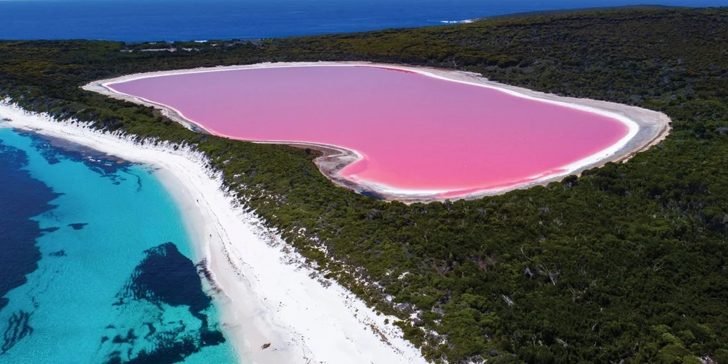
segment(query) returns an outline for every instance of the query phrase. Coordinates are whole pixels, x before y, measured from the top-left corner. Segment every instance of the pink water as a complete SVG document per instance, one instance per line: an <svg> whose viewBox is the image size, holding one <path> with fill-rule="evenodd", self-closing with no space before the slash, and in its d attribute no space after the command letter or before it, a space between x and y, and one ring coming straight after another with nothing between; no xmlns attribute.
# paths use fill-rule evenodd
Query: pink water
<svg viewBox="0 0 728 364"><path fill-rule="evenodd" d="M415 73L375 67L335 66L302 67L242 70L184 74L140 79L110 85L114 90L172 107L211 133L242 140L308 142L334 145L357 151L364 158L342 169L340 175L355 181L371 182L405 190L445 190L451 196L473 191L519 185L540 176L558 173L565 166L609 147L626 135L628 130L624 123L596 114L518 97L496 90L437 79Z"/></svg>

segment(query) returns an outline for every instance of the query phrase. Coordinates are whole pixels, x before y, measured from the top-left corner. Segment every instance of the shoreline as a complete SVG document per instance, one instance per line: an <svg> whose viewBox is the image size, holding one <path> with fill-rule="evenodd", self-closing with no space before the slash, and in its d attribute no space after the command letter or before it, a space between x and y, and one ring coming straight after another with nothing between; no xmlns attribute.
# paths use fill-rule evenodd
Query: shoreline
<svg viewBox="0 0 728 364"><path fill-rule="evenodd" d="M383 321L399 321L394 317L379 315L356 296L334 281L323 278L274 232L267 228L254 213L247 212L225 192L220 176L208 168L203 154L185 147L174 150L169 143L136 143L122 134L105 133L92 129L89 125L70 121L57 121L45 115L29 112L0 100L0 124L65 140L134 162L148 165L173 197L183 215L187 231L191 238L196 262L202 261L209 276L206 283L220 313L221 328L237 352L240 361L245 363L362 362L379 362L425 363L420 351L403 338L400 328Z"/></svg>
<svg viewBox="0 0 728 364"><path fill-rule="evenodd" d="M192 130L237 140L240 139L207 129L175 108L139 97L115 91L110 85L139 79L184 74L274 68L331 66L348 67L375 67L416 73L427 77L479 87L489 88L518 97L602 115L623 123L629 129L628 133L612 146L556 169L558 172L527 177L519 181L502 186L450 190L444 189L403 189L372 181L348 178L339 174L343 168L364 157L358 151L341 146L304 141L247 141L256 143L279 144L311 148L323 153L314 161L321 172L336 185L353 190L358 193L372 195L387 200L393 200L408 203L480 198L558 181L570 175L578 175L585 170L602 166L609 162L622 162L664 140L669 135L671 119L662 113L638 107L597 100L564 97L491 81L475 73L416 66L363 62L293 62L289 63L261 63L249 65L209 67L132 74L109 79L93 81L81 88L117 99L153 107L159 110L166 116Z"/></svg>

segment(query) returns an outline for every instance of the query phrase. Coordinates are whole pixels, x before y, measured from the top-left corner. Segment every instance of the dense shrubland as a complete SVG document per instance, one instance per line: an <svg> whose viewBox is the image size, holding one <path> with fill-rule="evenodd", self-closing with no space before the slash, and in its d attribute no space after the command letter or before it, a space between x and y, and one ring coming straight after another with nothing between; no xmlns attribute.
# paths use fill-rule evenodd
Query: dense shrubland
<svg viewBox="0 0 728 364"><path fill-rule="evenodd" d="M308 258L321 264L323 275L341 281L384 312L397 314L406 333L430 359L455 361L486 359L490 362L621 362L697 363L700 356L728 364L728 9L696 10L634 8L628 9L505 17L456 26L247 42L127 44L108 42L0 42L0 91L28 109L95 122L101 128L197 144L225 174L227 183ZM623 164L612 164L545 186L477 200L411 205L378 201L334 186L310 163L316 152L282 146L258 145L195 134L162 117L157 111L81 91L79 86L91 80L144 71L225 64L302 60L368 60L448 67L478 72L492 79L544 91L627 103L664 111L674 120L674 131L665 142ZM146 52L153 48L175 48L176 52ZM331 257L324 256L318 245L325 245Z"/></svg>

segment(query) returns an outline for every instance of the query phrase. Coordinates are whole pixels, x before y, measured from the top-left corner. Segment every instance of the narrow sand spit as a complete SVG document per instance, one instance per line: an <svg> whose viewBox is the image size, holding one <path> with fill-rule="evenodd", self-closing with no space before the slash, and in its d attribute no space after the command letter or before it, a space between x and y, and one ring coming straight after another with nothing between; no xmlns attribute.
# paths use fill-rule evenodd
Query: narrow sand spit
<svg viewBox="0 0 728 364"><path fill-rule="evenodd" d="M495 89L517 97L549 103L598 114L612 118L622 123L628 128L629 132L615 144L606 149L565 166L558 171L547 174L534 176L516 184L495 188L475 190L463 193L453 194L445 190L412 190L400 189L370 181L349 179L338 173L347 165L361 158L358 152L341 146L271 140L264 143L286 144L319 150L324 154L315 161L321 172L338 185L360 192L380 196L385 199L409 202L424 202L448 199L471 199L557 181L569 175L579 174L586 169L602 166L608 162L624 161L658 143L668 135L670 130L670 120L665 114L637 107L596 100L571 98L558 96L493 82L473 73L422 67L361 62L304 62L300 63L265 63L248 65L191 69L134 74L111 79L96 81L84 86L85 90L96 92L115 98L158 108L167 116L192 130L206 132L205 128L172 107L115 91L108 85L145 78L193 73L217 72L269 68L337 66L364 66L377 67L414 72L432 78L474 86Z"/></svg>
<svg viewBox="0 0 728 364"><path fill-rule="evenodd" d="M425 363L418 349L402 338L402 332L396 327L383 321L396 318L378 315L350 292L336 283L322 278L312 269L303 264L303 257L291 251L278 235L263 226L259 218L252 213L247 212L225 193L220 176L209 169L203 155L184 147L176 150L167 144L137 143L122 135L102 133L74 121L56 121L45 115L30 113L6 102L0 102L0 127L12 127L66 140L135 162L149 165L176 199L183 214L193 241L197 261L204 261L209 276L207 284L221 312L222 329L238 352L243 363Z"/></svg>

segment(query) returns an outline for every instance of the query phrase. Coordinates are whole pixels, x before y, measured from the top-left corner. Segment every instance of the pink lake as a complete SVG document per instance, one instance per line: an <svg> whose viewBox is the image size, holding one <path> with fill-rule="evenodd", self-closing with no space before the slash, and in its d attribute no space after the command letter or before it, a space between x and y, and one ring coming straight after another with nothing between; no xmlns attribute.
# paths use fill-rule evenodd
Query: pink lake
<svg viewBox="0 0 728 364"><path fill-rule="evenodd" d="M616 119L551 103L515 96L500 90L444 80L412 72L372 66L301 66L231 70L148 77L106 85L115 91L173 108L186 118L213 134L249 141L290 141L332 145L356 151L362 158L341 170L339 175L352 181L399 191L429 191L449 197L485 190L521 185L546 176L562 174L566 166L611 147L628 134L628 127Z"/></svg>

